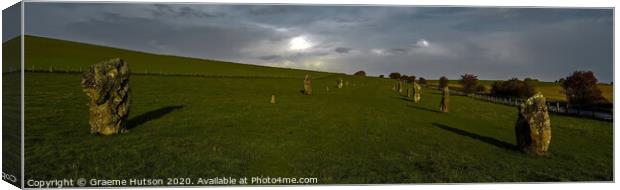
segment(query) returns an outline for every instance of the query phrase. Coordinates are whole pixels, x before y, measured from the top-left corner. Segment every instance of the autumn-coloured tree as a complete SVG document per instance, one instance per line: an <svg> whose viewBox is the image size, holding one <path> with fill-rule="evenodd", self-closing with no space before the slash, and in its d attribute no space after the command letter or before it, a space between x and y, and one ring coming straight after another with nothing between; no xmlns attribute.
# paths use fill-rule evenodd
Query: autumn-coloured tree
<svg viewBox="0 0 620 190"><path fill-rule="evenodd" d="M580 107L586 106L590 106L594 104L607 102L606 101L597 85L598 81L594 75L593 71L574 71L573 74L567 77L560 80L568 101L572 105Z"/></svg>

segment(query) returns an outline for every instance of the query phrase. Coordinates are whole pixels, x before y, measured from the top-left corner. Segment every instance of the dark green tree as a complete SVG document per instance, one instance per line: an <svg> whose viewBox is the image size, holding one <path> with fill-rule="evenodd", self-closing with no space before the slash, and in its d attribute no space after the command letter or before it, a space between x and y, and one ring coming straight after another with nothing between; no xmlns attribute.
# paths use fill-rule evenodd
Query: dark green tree
<svg viewBox="0 0 620 190"><path fill-rule="evenodd" d="M439 89L443 89L444 87L448 86L448 82L449 82L448 78L444 76L442 76L441 78L440 76L439 82L439 86L438 84Z"/></svg>
<svg viewBox="0 0 620 190"><path fill-rule="evenodd" d="M418 79L419 83L419 84L423 84L423 85L427 84L427 82L425 78L421 77Z"/></svg>
<svg viewBox="0 0 620 190"><path fill-rule="evenodd" d="M352 75L359 76L366 76L366 75L365 71L358 71L356 72Z"/></svg>
<svg viewBox="0 0 620 190"><path fill-rule="evenodd" d="M465 93L470 94L476 92L476 88L478 84L478 81L477 76L470 74L466 74L462 75L460 80L459 81L462 87L462 89Z"/></svg>
<svg viewBox="0 0 620 190"><path fill-rule="evenodd" d="M397 72L394 72L389 74L390 79L399 79L401 78L401 74Z"/></svg>

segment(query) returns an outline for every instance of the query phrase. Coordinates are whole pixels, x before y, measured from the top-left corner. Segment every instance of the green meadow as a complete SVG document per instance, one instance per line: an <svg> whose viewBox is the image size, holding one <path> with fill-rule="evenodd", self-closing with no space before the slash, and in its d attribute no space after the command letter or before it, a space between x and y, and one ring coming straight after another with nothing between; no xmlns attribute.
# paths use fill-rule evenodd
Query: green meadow
<svg viewBox="0 0 620 190"><path fill-rule="evenodd" d="M536 87L536 91L541 93L549 100L553 100L566 101L566 96L564 90L559 83L551 82L539 82ZM613 85L600 83L596 85L598 86L602 93L602 96L608 101L613 103ZM492 86L495 81L491 80L479 80L479 84L485 86L486 92L490 92ZM455 88L462 88L458 80L449 80L449 86ZM434 86L438 86L438 80L429 80L427 84Z"/></svg>
<svg viewBox="0 0 620 190"><path fill-rule="evenodd" d="M200 77L192 76L131 75L132 103L127 133L111 136L97 136L89 133L87 98L79 85L81 76L77 73L25 72L25 179L92 178L242 177L264 176L279 177L316 177L321 184L409 183L608 181L613 180L613 122L552 115L552 136L549 155L544 157L529 156L516 150L514 128L517 117L517 108L454 95L450 97L450 113L439 113L440 92L430 88L423 88L421 103L416 104L391 89L396 81L371 77L356 77L342 74L258 66L145 53L31 36L25 38L25 68L45 69L52 65L56 69L76 70L113 57L125 58L134 73L145 70L184 74L201 73ZM304 74L312 74L313 94L308 96L300 93ZM339 77L350 83L341 90L335 86ZM269 103L271 95L276 95L276 104Z"/></svg>

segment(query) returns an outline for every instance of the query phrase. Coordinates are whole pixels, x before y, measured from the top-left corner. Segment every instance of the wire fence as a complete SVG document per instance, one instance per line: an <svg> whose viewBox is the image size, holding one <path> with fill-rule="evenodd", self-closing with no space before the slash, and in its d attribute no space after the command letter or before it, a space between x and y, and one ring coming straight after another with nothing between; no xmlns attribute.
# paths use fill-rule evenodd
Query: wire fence
<svg viewBox="0 0 620 190"><path fill-rule="evenodd" d="M613 109L605 110L586 109L577 107L572 107L565 102L561 101L547 101L548 111L552 113L563 115L579 117L583 117L601 120L609 121L613 121ZM507 97L500 97L494 96L487 94L473 93L475 94L467 94L461 91L453 90L451 88L450 93L453 94L470 97L476 99L488 102L506 105L511 106L518 106L522 104L526 99L521 98Z"/></svg>
<svg viewBox="0 0 620 190"><path fill-rule="evenodd" d="M193 77L216 78L250 78L273 79L296 79L303 78L303 76L271 76L249 75L220 75L206 74L197 72L191 73L178 73L166 72L162 70L144 70L140 71L132 70L131 73L133 75L138 75L161 76L170 76ZM40 68L36 68L33 66L25 68L25 72L48 73L69 73L80 74L86 71L88 68L77 67L79 68L65 67L58 67L50 66L44 69ZM329 74L322 76L318 77L314 77L314 79L320 79L330 77L338 74ZM14 71L19 71L18 69Z"/></svg>

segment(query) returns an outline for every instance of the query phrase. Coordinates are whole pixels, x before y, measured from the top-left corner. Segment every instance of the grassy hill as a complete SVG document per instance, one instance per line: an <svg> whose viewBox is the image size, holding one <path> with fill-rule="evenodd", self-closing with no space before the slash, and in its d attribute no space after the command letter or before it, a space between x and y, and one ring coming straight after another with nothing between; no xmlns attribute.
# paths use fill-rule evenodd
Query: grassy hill
<svg viewBox="0 0 620 190"><path fill-rule="evenodd" d="M21 38L17 37L3 43L2 45L3 47L2 52L3 50L2 60L2 64L3 72L6 72L18 70L20 68L20 64L21 54L20 55L21 47Z"/></svg>
<svg viewBox="0 0 620 190"><path fill-rule="evenodd" d="M303 78L307 73L317 78L333 74L331 73L261 66L255 65L234 63L221 61L154 54L108 47L34 36L25 36L25 68L30 69L34 67L37 70L47 70L51 65L54 69L61 70L78 70L81 68L85 69L90 65L101 61L116 57L120 57L129 63L130 71L144 73L144 72L157 73L162 72L180 74L196 74L216 76L271 77L284 77Z"/></svg>
<svg viewBox="0 0 620 190"><path fill-rule="evenodd" d="M83 67L110 57L121 57L128 61L134 71L142 69L159 69L178 72L199 72L211 75L242 76L281 76L284 78L158 76L154 75L133 75L130 80L133 98L129 121L130 132L113 136L100 137L89 134L87 99L79 86L80 75L75 73L26 73L25 147L26 179L89 178L142 178L190 177L195 181L197 177L247 177L260 176L283 177L317 177L320 183L391 183L561 181L613 181L613 123L602 121L556 115L552 115L552 138L549 157L528 156L515 150L514 124L517 118L517 108L485 102L462 96L451 96L450 113L439 113L440 92L424 88L421 103L415 104L391 90L394 80L313 72L313 76L324 76L312 81L314 92L311 96L301 95L302 77L307 71L264 67L150 54L35 37L27 37L26 64L35 66L53 64L68 67ZM344 78L349 84L340 90L335 86L338 78ZM271 95L276 95L277 104L269 103Z"/></svg>

